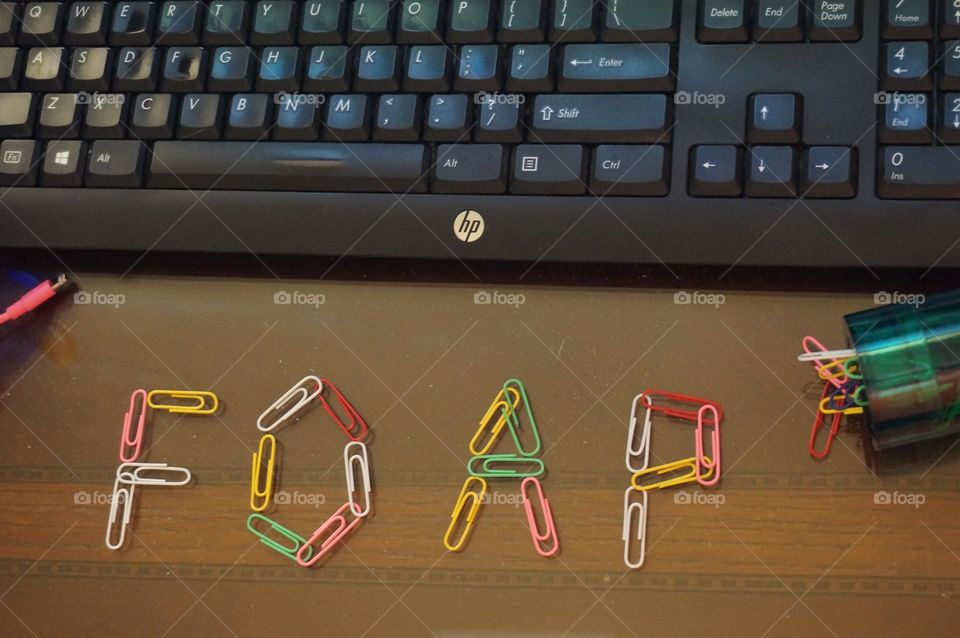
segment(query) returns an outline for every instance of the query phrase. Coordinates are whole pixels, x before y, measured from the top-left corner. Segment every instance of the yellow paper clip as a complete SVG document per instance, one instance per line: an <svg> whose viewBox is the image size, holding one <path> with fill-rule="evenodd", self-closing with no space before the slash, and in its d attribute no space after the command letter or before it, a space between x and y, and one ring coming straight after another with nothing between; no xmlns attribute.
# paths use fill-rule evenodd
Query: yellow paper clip
<svg viewBox="0 0 960 638"><path fill-rule="evenodd" d="M823 414L828 415L842 414L847 416L854 415L862 415L864 411L863 407L859 406L850 407L843 410L839 410L828 407L833 400L838 397L826 397L819 403L819 409ZM846 399L846 395L840 395L839 398Z"/></svg>
<svg viewBox="0 0 960 638"><path fill-rule="evenodd" d="M464 483L451 517L451 522L444 536L444 546L451 551L460 551L466 542L474 525L475 519L487 490L487 483L484 479L472 476L467 478ZM465 520L462 534L456 543L450 542L450 537L455 531L459 522L466 503L468 499L473 500ZM471 482L477 482L481 485L479 493L470 490Z"/></svg>
<svg viewBox="0 0 960 638"><path fill-rule="evenodd" d="M147 400L148 406L153 409L162 410L177 414L183 414L206 415L213 414L219 409L219 399L214 393L205 391L152 390L148 393ZM156 396L166 397L170 400L166 403L158 403L154 400ZM181 403L177 401L193 401L193 403Z"/></svg>
<svg viewBox="0 0 960 638"><path fill-rule="evenodd" d="M639 471L633 474L631 482L633 489L641 491L671 487L697 481L697 457L679 460ZM638 480L644 476L655 475L659 476L680 470L688 467L689 473L676 477L667 479L654 483L642 485L638 484ZM704 464L708 469L707 474L699 477L706 480L711 478L715 470L716 466L709 457L703 456Z"/></svg>
<svg viewBox="0 0 960 638"><path fill-rule="evenodd" d="M505 387L499 392L482 419L476 432L469 444L469 450L475 456L485 455L493 448L502 433L508 418L515 419L514 410L520 405L521 396L518 390L512 387ZM489 428L489 440L481 447L477 447L479 442L487 430L490 423L499 410L500 416L494 425ZM507 403L505 393L509 393L512 399L512 406Z"/></svg>
<svg viewBox="0 0 960 638"><path fill-rule="evenodd" d="M252 471L250 489L250 507L255 512L263 512L270 506L273 487L277 440L273 434L266 434L261 437L257 452L252 455ZM269 445L269 455L266 461L266 478L262 476L264 469L264 448ZM262 503L258 504L258 499L262 499Z"/></svg>
<svg viewBox="0 0 960 638"><path fill-rule="evenodd" d="M828 381L832 380L845 381L847 377L847 371L846 364L851 359L838 359L826 364L818 369L818 375L820 379Z"/></svg>

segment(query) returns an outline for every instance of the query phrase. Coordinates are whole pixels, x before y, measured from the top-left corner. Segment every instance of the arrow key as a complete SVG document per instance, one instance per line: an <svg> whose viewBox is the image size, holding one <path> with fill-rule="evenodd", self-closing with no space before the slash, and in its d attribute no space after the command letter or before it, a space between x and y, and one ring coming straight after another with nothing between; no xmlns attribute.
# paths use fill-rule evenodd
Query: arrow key
<svg viewBox="0 0 960 638"><path fill-rule="evenodd" d="M882 79L882 89L889 91L918 91L929 90L933 88L933 79L930 73L929 46L927 42L915 41L913 42L891 42L885 45L885 60L884 75Z"/></svg>
<svg viewBox="0 0 960 638"><path fill-rule="evenodd" d="M748 141L752 143L767 143L790 144L799 143L801 136L800 130L801 112L799 96L792 94L758 94L751 97L751 104L747 135Z"/></svg>
<svg viewBox="0 0 960 638"><path fill-rule="evenodd" d="M809 148L805 155L802 192L806 198L854 198L857 194L857 149L838 146L816 146Z"/></svg>
<svg viewBox="0 0 960 638"><path fill-rule="evenodd" d="M689 190L691 196L698 197L738 197L742 194L741 177L740 147L735 146L698 146L693 149L691 156Z"/></svg>
<svg viewBox="0 0 960 638"><path fill-rule="evenodd" d="M782 198L795 197L797 193L795 158L793 148L785 146L758 146L750 149L750 169L745 191L748 197L775 198Z"/></svg>

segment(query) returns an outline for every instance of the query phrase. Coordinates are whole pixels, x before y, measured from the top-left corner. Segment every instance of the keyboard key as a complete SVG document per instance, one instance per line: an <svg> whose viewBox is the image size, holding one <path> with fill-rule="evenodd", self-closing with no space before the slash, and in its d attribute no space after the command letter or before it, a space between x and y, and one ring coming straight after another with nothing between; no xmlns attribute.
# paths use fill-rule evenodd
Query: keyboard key
<svg viewBox="0 0 960 638"><path fill-rule="evenodd" d="M594 42L597 37L597 10L594 0L560 0L553 2L553 8L550 30L550 39L555 42Z"/></svg>
<svg viewBox="0 0 960 638"><path fill-rule="evenodd" d="M43 161L41 183L45 186L69 187L80 186L82 182L85 156L85 143L80 141L55 140L47 143Z"/></svg>
<svg viewBox="0 0 960 638"><path fill-rule="evenodd" d="M505 192L507 183L505 152L503 146L492 144L465 144L463 145L438 145L436 153L436 159L432 183L432 192L451 194L499 194Z"/></svg>
<svg viewBox="0 0 960 638"><path fill-rule="evenodd" d="M318 139L319 135L322 106L322 96L295 93L278 95L276 126L273 131L273 140L296 140L305 141Z"/></svg>
<svg viewBox="0 0 960 638"><path fill-rule="evenodd" d="M220 95L214 94L189 94L183 97L177 134L181 138L187 138L201 140L219 138L222 125L222 99Z"/></svg>
<svg viewBox="0 0 960 638"><path fill-rule="evenodd" d="M786 144L792 144L799 143L801 138L801 115L800 98L792 94L757 94L750 98L750 116L748 120L747 138L751 143Z"/></svg>
<svg viewBox="0 0 960 638"><path fill-rule="evenodd" d="M553 87L552 49L551 45L544 44L536 45L528 45L524 44L511 47L509 71L505 84L508 91L539 93L552 91Z"/></svg>
<svg viewBox="0 0 960 638"><path fill-rule="evenodd" d="M0 91L11 91L16 89L21 71L22 58L22 54L20 49L13 47L4 47L0 49Z"/></svg>
<svg viewBox="0 0 960 638"><path fill-rule="evenodd" d="M253 77L254 73L250 50L246 47L220 47L214 50L207 85L209 92L247 92L253 88Z"/></svg>
<svg viewBox="0 0 960 638"><path fill-rule="evenodd" d="M136 137L142 139L167 139L173 137L177 110L174 95L151 93L139 95L134 99L130 124L131 133Z"/></svg>
<svg viewBox="0 0 960 638"><path fill-rule="evenodd" d="M502 3L497 37L500 42L536 42L544 40L546 33L542 0L509 0Z"/></svg>
<svg viewBox="0 0 960 638"><path fill-rule="evenodd" d="M605 91L672 91L675 85L675 77L671 70L671 45L663 43L647 44L579 44L564 47L560 75L558 82L560 91L592 92Z"/></svg>
<svg viewBox="0 0 960 638"><path fill-rule="evenodd" d="M64 67L62 58L64 49L58 47L54 48L38 48L30 48L27 52L24 68L23 88L41 91L57 91L63 88Z"/></svg>
<svg viewBox="0 0 960 638"><path fill-rule="evenodd" d="M804 162L805 168L801 192L806 198L854 198L857 193L857 150L853 148L834 146L814 146L807 150Z"/></svg>
<svg viewBox="0 0 960 638"><path fill-rule="evenodd" d="M930 74L929 45L925 42L891 42L884 46L886 64L883 71L882 88L891 91L914 91L933 90L933 79Z"/></svg>
<svg viewBox="0 0 960 638"><path fill-rule="evenodd" d="M343 3L338 0L312 0L304 4L299 36L299 43L303 45L338 44L343 42L343 28L346 13Z"/></svg>
<svg viewBox="0 0 960 638"><path fill-rule="evenodd" d="M36 164L37 142L32 140L16 140L6 139L0 145L0 186L33 186L36 182L37 169Z"/></svg>
<svg viewBox="0 0 960 638"><path fill-rule="evenodd" d="M941 2L942 14L940 22L940 36L946 38L953 38L960 37L960 6L955 6L954 1Z"/></svg>
<svg viewBox="0 0 960 638"><path fill-rule="evenodd" d="M157 85L158 66L157 49L150 47L128 47L120 50L117 59L114 83L114 89L118 91L134 92L151 91L155 89Z"/></svg>
<svg viewBox="0 0 960 638"><path fill-rule="evenodd" d="M14 2L0 2L0 46L7 46L15 44L18 27L21 22L18 9L19 5Z"/></svg>
<svg viewBox="0 0 960 638"><path fill-rule="evenodd" d="M525 96L501 94L489 95L480 94L479 98L478 119L478 125L475 132L476 142L520 142L524 139L521 127L522 102L526 100Z"/></svg>
<svg viewBox="0 0 960 638"><path fill-rule="evenodd" d="M63 3L59 2L30 2L25 5L21 17L22 22L20 30L19 42L24 45L31 46L53 45L59 43L59 33Z"/></svg>
<svg viewBox="0 0 960 638"><path fill-rule="evenodd" d="M289 45L295 42L297 28L296 19L296 12L297 6L291 0L261 0L255 4L253 22L248 43L255 45Z"/></svg>
<svg viewBox="0 0 960 638"><path fill-rule="evenodd" d="M888 95L888 102L883 106L884 118L881 124L879 135L881 143L912 143L923 144L932 141L932 135L929 125L928 115L930 98L925 94L913 94L897 93Z"/></svg>
<svg viewBox="0 0 960 638"><path fill-rule="evenodd" d="M808 35L812 41L838 42L836 41L849 42L859 40L861 36L859 0L816 0L811 7Z"/></svg>
<svg viewBox="0 0 960 638"><path fill-rule="evenodd" d="M401 7L400 27L397 34L397 41L401 43L421 43L426 44L442 42L441 15L441 0L404 0Z"/></svg>
<svg viewBox="0 0 960 638"><path fill-rule="evenodd" d="M940 87L944 89L960 89L960 41L949 41L944 44L943 54L940 57Z"/></svg>
<svg viewBox="0 0 960 638"><path fill-rule="evenodd" d="M112 51L105 47L77 47L73 51L67 82L68 89L92 92L97 91L105 91L109 89L112 63Z"/></svg>
<svg viewBox="0 0 960 638"><path fill-rule="evenodd" d="M399 91L400 86L400 52L398 47L392 45L362 46L358 53L357 69L354 88L356 91L380 93Z"/></svg>
<svg viewBox="0 0 960 638"><path fill-rule="evenodd" d="M449 90L449 75L450 71L447 47L443 45L425 46L416 45L409 48L406 70L403 82L404 91L417 92L435 93Z"/></svg>
<svg viewBox="0 0 960 638"><path fill-rule="evenodd" d="M302 88L307 91L329 92L344 91L349 89L350 52L346 46L316 46L311 49L306 76Z"/></svg>
<svg viewBox="0 0 960 638"><path fill-rule="evenodd" d="M161 87L164 91L177 92L193 92L202 91L204 86L206 70L206 60L204 50L200 47L170 47L167 51L162 77Z"/></svg>
<svg viewBox="0 0 960 638"><path fill-rule="evenodd" d="M398 142L419 140L420 131L421 111L419 96L404 93L403 95L384 95L380 97L374 122L373 140L378 141L393 141Z"/></svg>
<svg viewBox="0 0 960 638"><path fill-rule="evenodd" d="M528 144L519 146L514 150L513 165L510 182L510 191L515 194L574 195L583 194L586 190L586 163L584 159L584 148L578 145L565 145L545 146Z"/></svg>
<svg viewBox="0 0 960 638"><path fill-rule="evenodd" d="M882 149L881 154L880 180L878 186L878 194L880 198L903 199L960 199L960 154L956 149L946 146L924 147L896 146Z"/></svg>
<svg viewBox="0 0 960 638"><path fill-rule="evenodd" d="M590 183L591 191L600 196L644 196L661 197L669 194L669 169L666 159L664 146L618 145L616 146L598 146L594 154Z"/></svg>
<svg viewBox="0 0 960 638"><path fill-rule="evenodd" d="M136 140L102 140L94 142L91 146L85 182L87 186L111 188L136 188L140 186L145 152L143 144Z"/></svg>
<svg viewBox="0 0 960 638"><path fill-rule="evenodd" d="M701 7L701 13L699 17L698 38L701 42L712 43L725 43L746 42L749 38L749 27L746 15L745 0L702 0Z"/></svg>
<svg viewBox="0 0 960 638"><path fill-rule="evenodd" d="M944 107L941 113L941 117L939 139L942 143L953 144L960 143L960 93L945 93L943 96L943 103Z"/></svg>
<svg viewBox="0 0 960 638"><path fill-rule="evenodd" d="M933 24L931 12L931 0L891 0L886 3L887 7L883 30L883 37L887 39L927 39L933 37Z"/></svg>
<svg viewBox="0 0 960 638"><path fill-rule="evenodd" d="M500 48L496 45L465 45L460 50L458 72L454 82L454 89L458 91L470 92L479 91L497 91L500 87Z"/></svg>
<svg viewBox="0 0 960 638"><path fill-rule="evenodd" d="M347 40L352 43L361 42L365 44L377 44L390 43L393 30L393 13L391 0L354 0L350 20L350 27Z"/></svg>
<svg viewBox="0 0 960 638"><path fill-rule="evenodd" d="M431 98L428 105L426 124L424 131L424 139L433 142L455 142L468 141L467 131L470 121L468 96L459 94L451 95L438 95Z"/></svg>
<svg viewBox="0 0 960 638"><path fill-rule="evenodd" d="M323 134L323 139L330 141L364 141L369 139L369 97L365 95L333 95L327 102L327 109Z"/></svg>
<svg viewBox="0 0 960 638"><path fill-rule="evenodd" d="M152 43L154 20L153 2L120 2L114 6L109 38L110 44L120 46L148 45Z"/></svg>
<svg viewBox="0 0 960 638"><path fill-rule="evenodd" d="M96 93L87 97L83 134L84 138L105 139L115 139L125 137L127 129L124 125L126 109L126 94L116 94Z"/></svg>
<svg viewBox="0 0 960 638"><path fill-rule="evenodd" d="M536 96L532 108L531 135L535 135L538 141L553 142L612 143L661 143L669 140L668 121L668 101L666 96L661 94L587 95L556 94Z"/></svg>
<svg viewBox="0 0 960 638"><path fill-rule="evenodd" d="M739 197L742 193L742 173L740 157L741 149L736 146L695 146L691 154L689 192L692 197Z"/></svg>
<svg viewBox="0 0 960 638"><path fill-rule="evenodd" d="M255 190L329 192L365 192L422 193L427 191L427 179L420 179L427 169L428 158L423 146L416 144L361 144L262 142L258 143L184 142L155 143L147 185L152 188L212 188L230 190Z"/></svg>
<svg viewBox="0 0 960 638"><path fill-rule="evenodd" d="M749 150L749 171L745 190L747 197L774 198L783 198L796 197L797 191L795 155L794 149L788 146L756 146Z"/></svg>
<svg viewBox="0 0 960 638"><path fill-rule="evenodd" d="M273 92L282 91L296 91L300 83L301 63L298 47L268 47L261 50L261 61L255 83L256 90Z"/></svg>
<svg viewBox="0 0 960 638"><path fill-rule="evenodd" d="M249 3L244 0L223 0L210 2L208 9L202 40L203 44L216 45L240 45L245 44L249 18Z"/></svg>
<svg viewBox="0 0 960 638"><path fill-rule="evenodd" d="M195 1L184 1L164 2L161 7L157 30L157 41L165 45L194 45L200 42L202 3Z"/></svg>
<svg viewBox="0 0 960 638"><path fill-rule="evenodd" d="M68 5L68 14L67 23L63 33L63 43L69 45L100 45L105 44L108 24L109 6L107 2L74 2Z"/></svg>
<svg viewBox="0 0 960 638"><path fill-rule="evenodd" d="M450 18L446 37L448 43L483 43L493 41L494 28L493 9L491 0L455 0L450 3Z"/></svg>
<svg viewBox="0 0 960 638"><path fill-rule="evenodd" d="M36 137L46 139L69 138L79 137L79 109L77 95L70 93L48 93L42 98L36 129Z"/></svg>
<svg viewBox="0 0 960 638"><path fill-rule="evenodd" d="M754 42L798 42L804 40L803 22L801 18L801 10L806 9L798 0L758 0L755 26L753 34Z"/></svg>
<svg viewBox="0 0 960 638"><path fill-rule="evenodd" d="M270 113L272 102L266 94L237 94L233 98L228 108L224 137L233 140L261 140L266 137L271 121Z"/></svg>
<svg viewBox="0 0 960 638"><path fill-rule="evenodd" d="M603 5L604 19L602 37L605 41L618 42L675 42L678 37L675 0L647 0L641 3L634 0L607 0Z"/></svg>
<svg viewBox="0 0 960 638"><path fill-rule="evenodd" d="M5 93L0 95L0 138L30 137L33 131L34 114L33 109L34 96L30 93Z"/></svg>

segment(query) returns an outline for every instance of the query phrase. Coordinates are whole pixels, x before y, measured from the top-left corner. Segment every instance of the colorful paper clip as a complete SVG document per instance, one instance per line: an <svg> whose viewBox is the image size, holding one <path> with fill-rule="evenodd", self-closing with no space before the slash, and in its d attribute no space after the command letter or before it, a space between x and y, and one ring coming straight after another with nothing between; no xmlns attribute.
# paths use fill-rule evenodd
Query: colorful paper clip
<svg viewBox="0 0 960 638"><path fill-rule="evenodd" d="M818 409L810 435L808 443L808 450L812 457L816 459L821 460L827 457L840 427L842 419L842 413L836 411L832 416L825 446L821 449L817 449L816 444L821 431L824 429L827 414ZM821 400L828 399L832 386L825 382Z"/></svg>
<svg viewBox="0 0 960 638"><path fill-rule="evenodd" d="M632 487L628 487L624 494L622 539L624 543L624 552L623 556L625 566L630 569L638 569L643 566L645 559L646 536L648 505L648 491L640 492L641 496L636 497L637 491ZM639 548L639 559L631 560L631 549L635 539ZM634 512L637 512L637 530L635 536L632 532ZM641 498L635 502L634 498Z"/></svg>
<svg viewBox="0 0 960 638"><path fill-rule="evenodd" d="M850 359L838 359L830 362L823 366L818 368L818 376L821 380L830 381L838 381L843 385L848 379L846 368L846 363Z"/></svg>
<svg viewBox="0 0 960 638"><path fill-rule="evenodd" d="M851 357L843 361L844 372L847 377L855 381L863 381L863 375L860 369L859 363L856 358Z"/></svg>
<svg viewBox="0 0 960 638"><path fill-rule="evenodd" d="M259 538L261 543L292 560L297 560L300 552L307 547L306 560L312 555L313 550L304 538L261 513L253 513L248 516L246 524L249 531ZM265 533L258 530L255 525L255 521L262 521L270 525L270 531L274 531L286 539L293 542L293 547L284 546L271 538Z"/></svg>
<svg viewBox="0 0 960 638"><path fill-rule="evenodd" d="M692 457L650 468L634 473L631 482L634 490L645 491L655 489L661 489L698 481L697 457ZM642 485L637 482L639 478L652 475L660 476L686 468L689 468L689 473L677 477L665 479L654 483ZM712 476L713 470L716 466L709 457L703 456L704 465L711 471L703 478L709 480Z"/></svg>
<svg viewBox="0 0 960 638"><path fill-rule="evenodd" d="M324 408L330 416L351 441L361 441L365 439L368 433L368 426L359 413L333 383L328 379L321 379L322 383L324 387L329 387L333 392L341 408L350 419L349 425L343 421L321 394L317 397L324 407Z"/></svg>
<svg viewBox="0 0 960 638"><path fill-rule="evenodd" d="M519 379L511 378L504 383L503 389L507 391L512 389L519 393L522 411L515 406L512 412L512 418L508 418L507 422L518 452L523 457L533 457L538 455L542 448L542 443L532 407L523 384ZM524 449L520 436L521 424L521 415L524 416L534 442L534 447L529 450Z"/></svg>
<svg viewBox="0 0 960 638"><path fill-rule="evenodd" d="M499 439L503 429L507 422L516 418L514 413L522 399L519 391L505 384L489 407L482 419L476 432L469 442L469 451L475 456L480 456L486 454L492 449ZM490 428L487 441L482 446L478 444ZM499 417L491 428L490 423L498 413ZM508 404L507 399L509 395L512 399Z"/></svg>
<svg viewBox="0 0 960 638"><path fill-rule="evenodd" d="M628 471L633 472L641 471L647 468L649 464L650 443L653 410L652 401L648 396L647 401L650 405L646 408L643 426L639 441L636 433L638 422L637 411L642 395L638 395L634 398L631 408L628 429L628 437L625 458L625 463ZM643 456L643 462L638 466L633 464L633 458Z"/></svg>
<svg viewBox="0 0 960 638"><path fill-rule="evenodd" d="M277 445L276 437L271 434L264 434L260 439L257 452L252 455L252 463L250 493L250 507L255 512L263 512L270 506L274 482ZM264 459L265 448L269 448L268 456Z"/></svg>
<svg viewBox="0 0 960 638"><path fill-rule="evenodd" d="M165 463L132 462L134 463L121 463L116 470L116 481L126 485L157 486L175 487L188 485L192 479L192 475L189 469L183 467L171 466Z"/></svg>
<svg viewBox="0 0 960 638"><path fill-rule="evenodd" d="M219 407L219 399L214 393L206 391L151 390L147 396L147 404L151 408L177 414L209 415L216 413ZM163 403L157 403L157 397L166 398L167 402ZM188 401L192 403L183 403Z"/></svg>
<svg viewBox="0 0 960 638"><path fill-rule="evenodd" d="M147 392L143 389L137 389L131 395L128 410L125 414L119 454L120 462L135 462L140 456L142 447L148 410L147 401ZM136 421L135 435L131 439L131 428Z"/></svg>
<svg viewBox="0 0 960 638"><path fill-rule="evenodd" d="M548 557L555 556L559 549L559 541L551 508L548 500L545 496L540 482L537 478L527 477L521 484L521 496L534 546L539 556ZM533 485L537 494L538 507L542 512L545 530L541 532L532 500L527 495L527 485ZM546 543L547 548L543 548Z"/></svg>
<svg viewBox="0 0 960 638"><path fill-rule="evenodd" d="M345 537L362 522L363 518L357 516L349 502L344 504L314 532L296 554L296 561L298 565L305 567L312 567L325 556L332 552ZM311 555L305 551L319 541L325 536L319 546L319 550ZM354 515L354 519L348 523L345 515L348 511Z"/></svg>
<svg viewBox="0 0 960 638"><path fill-rule="evenodd" d="M799 360L810 362L815 366L819 374L821 369L831 365L835 365L837 361L857 355L854 350L842 350L830 351L818 340L814 337L808 335L803 338L802 343L804 354L799 356ZM825 379L836 387L840 387L843 383L837 379Z"/></svg>
<svg viewBox="0 0 960 638"><path fill-rule="evenodd" d="M640 394L640 402L644 407L668 416L693 422L697 421L699 408L704 405L714 405L718 418L722 420L723 414L721 406L714 402L709 400L683 394L653 389L649 389ZM674 405L690 405L697 406L695 410L682 409L677 407L670 407ZM653 401L654 397L662 400L655 405Z"/></svg>
<svg viewBox="0 0 960 638"><path fill-rule="evenodd" d="M491 454L471 457L467 464L468 471L473 477L492 478L514 478L537 477L543 475L545 471L545 465L542 459L526 457L510 454ZM532 469L521 470L513 469L514 465ZM505 465L506 469L497 469L497 465ZM474 468L479 463L480 469Z"/></svg>
<svg viewBox="0 0 960 638"><path fill-rule="evenodd" d="M294 419L315 399L323 392L323 383L317 376L307 375L282 395L257 418L257 428L263 432L270 432L289 420ZM265 422L268 418L277 413L282 413L271 422Z"/></svg>
<svg viewBox="0 0 960 638"><path fill-rule="evenodd" d="M135 485L131 484L124 485L118 478L114 484L110 505L108 523L105 536L105 544L108 549L116 551L125 546L126 532L131 523L133 514ZM115 532L118 527L119 531Z"/></svg>
<svg viewBox="0 0 960 638"><path fill-rule="evenodd" d="M363 442L354 441L347 444L344 448L344 463L346 478L348 498L348 502L354 514L359 517L366 517L371 512L371 481L368 448ZM357 503L355 492L357 492L356 481L358 472L361 480L365 507L361 508Z"/></svg>
<svg viewBox="0 0 960 638"><path fill-rule="evenodd" d="M451 521L443 538L444 546L450 551L460 551L467 541L470 535L487 489L487 484L484 479L471 476L466 479L459 495L451 517ZM468 500L472 501L463 523L463 530L457 542L452 542L451 537L457 529L462 514ZM479 493L471 490L471 485L475 481L481 486Z"/></svg>
<svg viewBox="0 0 960 638"><path fill-rule="evenodd" d="M706 404L700 408L698 413L695 451L696 449L696 479L699 484L705 487L710 487L717 484L721 476L721 454L720 431L721 421L718 410L711 404ZM711 457L706 456L704 450L704 426L712 428L711 437ZM709 422L703 417L708 412L712 412L712 417Z"/></svg>
<svg viewBox="0 0 960 638"><path fill-rule="evenodd" d="M837 414L848 415L858 415L863 414L864 410L863 407L857 406L840 409L831 406L834 401L837 398L829 396L820 401L819 407L819 411L827 415L833 415ZM846 394L841 396L846 399Z"/></svg>
<svg viewBox="0 0 960 638"><path fill-rule="evenodd" d="M869 403L868 399L866 395L866 386L861 385L856 388L853 394L853 398L854 402L857 406L864 407L868 407Z"/></svg>

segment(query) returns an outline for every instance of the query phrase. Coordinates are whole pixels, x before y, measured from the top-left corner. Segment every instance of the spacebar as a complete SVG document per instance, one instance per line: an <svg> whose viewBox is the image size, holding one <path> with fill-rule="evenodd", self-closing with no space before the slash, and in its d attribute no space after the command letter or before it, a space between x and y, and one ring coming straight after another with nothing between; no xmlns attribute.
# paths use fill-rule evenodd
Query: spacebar
<svg viewBox="0 0 960 638"><path fill-rule="evenodd" d="M428 158L424 146L414 144L342 144L338 143L214 142L173 141L154 144L147 185L153 188L325 192L369 192L422 193L427 191Z"/></svg>

